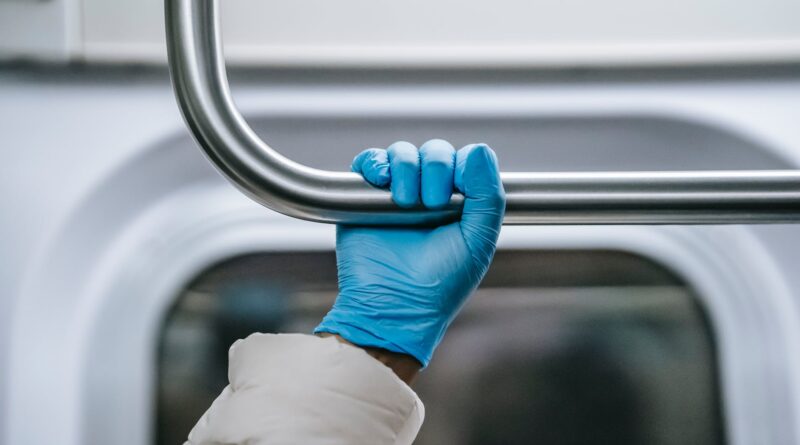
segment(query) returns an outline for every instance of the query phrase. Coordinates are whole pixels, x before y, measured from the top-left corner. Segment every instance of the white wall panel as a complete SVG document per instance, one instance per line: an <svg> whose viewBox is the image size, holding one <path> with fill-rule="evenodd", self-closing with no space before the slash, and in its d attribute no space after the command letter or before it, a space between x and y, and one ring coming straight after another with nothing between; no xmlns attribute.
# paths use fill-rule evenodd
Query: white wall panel
<svg viewBox="0 0 800 445"><path fill-rule="evenodd" d="M0 0L0 59L27 58L51 60L66 60L80 48L80 7L79 0L46 0L42 1L28 0Z"/></svg>
<svg viewBox="0 0 800 445"><path fill-rule="evenodd" d="M569 66L582 65L645 65L677 63L775 62L800 60L800 2L793 0L683 0L661 1L621 0L592 1L582 0L497 0L489 1L409 0L399 2L360 0L293 0L289 1L229 0L221 2L227 54L231 61L246 64L299 65L366 65L370 66L421 65ZM87 60L115 60L164 61L163 4L161 0L83 0L83 35Z"/></svg>

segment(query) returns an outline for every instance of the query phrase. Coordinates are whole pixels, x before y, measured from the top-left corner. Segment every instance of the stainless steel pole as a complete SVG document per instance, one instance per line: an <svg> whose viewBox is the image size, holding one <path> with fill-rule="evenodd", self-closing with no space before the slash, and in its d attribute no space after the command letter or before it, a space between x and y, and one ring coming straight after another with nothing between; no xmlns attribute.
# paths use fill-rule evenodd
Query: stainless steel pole
<svg viewBox="0 0 800 445"><path fill-rule="evenodd" d="M392 203L389 193L370 187L356 174L318 170L296 163L279 154L257 136L244 120L231 99L219 33L217 0L165 0L167 40L171 75L178 102L188 126L208 158L233 184L262 205L290 216L319 222L372 225L429 225L457 218L463 198L455 194L449 208L439 211L419 209L403 210ZM596 173L503 173L502 177L508 198L505 224L709 224L794 222L800 219L800 171L724 171Z"/></svg>

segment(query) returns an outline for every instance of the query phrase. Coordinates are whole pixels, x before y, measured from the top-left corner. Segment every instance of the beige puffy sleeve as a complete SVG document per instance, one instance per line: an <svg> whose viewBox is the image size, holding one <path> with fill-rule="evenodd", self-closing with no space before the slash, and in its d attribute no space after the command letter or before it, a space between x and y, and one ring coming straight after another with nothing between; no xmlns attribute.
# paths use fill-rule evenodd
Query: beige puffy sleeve
<svg viewBox="0 0 800 445"><path fill-rule="evenodd" d="M219 445L332 444L411 445L424 419L424 406L414 391L402 381L387 367L360 349L340 342L335 339L297 334L254 334L233 344L229 354L229 384L197 423L189 435L188 445Z"/></svg>

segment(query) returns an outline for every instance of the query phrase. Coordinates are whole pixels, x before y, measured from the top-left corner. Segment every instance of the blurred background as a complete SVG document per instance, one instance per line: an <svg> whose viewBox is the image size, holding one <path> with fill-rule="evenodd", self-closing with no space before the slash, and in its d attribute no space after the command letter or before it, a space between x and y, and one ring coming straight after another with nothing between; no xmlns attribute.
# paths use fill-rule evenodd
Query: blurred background
<svg viewBox="0 0 800 445"><path fill-rule="evenodd" d="M0 229L0 444L163 445L180 443L227 381L227 350L232 342L253 332L311 332L337 294L333 227L292 220L256 205L236 191L205 160L183 124L170 85L165 48L163 2L156 0L0 0ZM538 0L372 2L363 0L239 0L220 3L228 72L236 102L257 133L286 157L316 168L344 170L358 151L406 139L418 145L436 136L460 145L482 140L497 150L504 171L619 171L795 169L800 163L800 3L790 0L560 1ZM800 444L800 225L731 226L591 226L505 227L492 269L415 386L426 405L427 419L416 443L481 445L686 444Z"/></svg>

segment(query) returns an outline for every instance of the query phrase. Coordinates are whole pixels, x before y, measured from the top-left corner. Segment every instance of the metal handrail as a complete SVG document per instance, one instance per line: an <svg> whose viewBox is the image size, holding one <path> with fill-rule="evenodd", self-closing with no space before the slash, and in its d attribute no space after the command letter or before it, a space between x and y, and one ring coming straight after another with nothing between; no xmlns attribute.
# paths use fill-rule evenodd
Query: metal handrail
<svg viewBox="0 0 800 445"><path fill-rule="evenodd" d="M260 204L290 216L319 222L372 225L428 225L455 219L459 213L464 198L457 193L445 210L401 209L394 204L388 192L371 187L354 173L322 171L299 164L281 155L260 139L245 121L233 103L228 85L218 22L218 0L165 0L167 41L171 74L176 96L187 125L209 159L231 182ZM706 224L794 222L800 219L800 172L792 170L763 171L602 172L558 173L502 173L502 179L507 195L506 224Z"/></svg>

